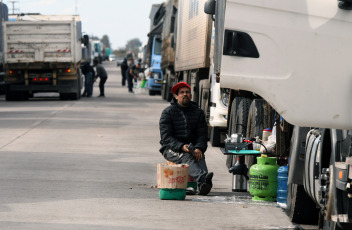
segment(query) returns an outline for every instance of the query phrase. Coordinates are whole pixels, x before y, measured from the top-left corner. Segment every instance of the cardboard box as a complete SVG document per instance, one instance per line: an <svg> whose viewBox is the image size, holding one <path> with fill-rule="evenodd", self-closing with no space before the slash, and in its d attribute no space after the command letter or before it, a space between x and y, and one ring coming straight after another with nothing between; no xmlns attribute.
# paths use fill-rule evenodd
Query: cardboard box
<svg viewBox="0 0 352 230"><path fill-rule="evenodd" d="M186 164L182 164L170 165L163 163L161 163L157 165L157 184L158 188L165 189L165 188L170 189L186 189L187 187L188 180L189 174L189 166Z"/></svg>

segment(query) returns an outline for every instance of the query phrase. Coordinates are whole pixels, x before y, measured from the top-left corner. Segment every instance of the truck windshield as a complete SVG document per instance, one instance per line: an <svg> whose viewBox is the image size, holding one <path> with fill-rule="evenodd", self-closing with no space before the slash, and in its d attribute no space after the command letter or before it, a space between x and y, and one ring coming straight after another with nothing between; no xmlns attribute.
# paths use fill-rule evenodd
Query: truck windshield
<svg viewBox="0 0 352 230"><path fill-rule="evenodd" d="M155 41L154 50L154 54L157 55L161 55L161 40L160 38L156 38Z"/></svg>

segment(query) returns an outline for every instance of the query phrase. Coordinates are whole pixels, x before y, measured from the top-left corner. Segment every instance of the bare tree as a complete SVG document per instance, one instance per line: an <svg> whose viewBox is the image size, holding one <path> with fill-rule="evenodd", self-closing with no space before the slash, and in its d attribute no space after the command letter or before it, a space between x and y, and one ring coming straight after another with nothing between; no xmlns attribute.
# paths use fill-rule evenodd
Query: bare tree
<svg viewBox="0 0 352 230"><path fill-rule="evenodd" d="M111 48L111 46L108 35L103 35L103 36L100 41L102 42L105 48Z"/></svg>
<svg viewBox="0 0 352 230"><path fill-rule="evenodd" d="M126 45L126 51L129 52L129 51L134 53L135 57L137 57L138 52L138 48L140 47L142 43L141 42L138 38L134 38L134 39L129 40Z"/></svg>

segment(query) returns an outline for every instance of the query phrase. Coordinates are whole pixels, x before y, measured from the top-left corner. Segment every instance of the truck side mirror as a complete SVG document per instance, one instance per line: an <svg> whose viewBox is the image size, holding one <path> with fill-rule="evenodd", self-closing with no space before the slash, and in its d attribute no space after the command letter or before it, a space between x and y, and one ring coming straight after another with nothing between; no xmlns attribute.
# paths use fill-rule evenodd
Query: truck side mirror
<svg viewBox="0 0 352 230"><path fill-rule="evenodd" d="M206 14L213 15L215 14L216 6L216 1L214 0L208 0L207 2L206 0L204 7L204 11Z"/></svg>
<svg viewBox="0 0 352 230"><path fill-rule="evenodd" d="M87 48L89 44L89 36L88 35L84 35L81 39L81 41Z"/></svg>

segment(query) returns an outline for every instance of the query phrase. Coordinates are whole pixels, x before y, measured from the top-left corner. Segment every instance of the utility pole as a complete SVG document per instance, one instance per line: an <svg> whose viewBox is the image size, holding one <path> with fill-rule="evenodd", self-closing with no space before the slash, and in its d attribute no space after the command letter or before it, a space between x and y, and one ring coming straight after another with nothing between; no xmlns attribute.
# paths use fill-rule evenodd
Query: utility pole
<svg viewBox="0 0 352 230"><path fill-rule="evenodd" d="M76 0L75 3L76 3L75 6L75 15L78 15L78 1Z"/></svg>
<svg viewBox="0 0 352 230"><path fill-rule="evenodd" d="M15 10L19 10L15 8L15 3L19 2L17 1L10 1L8 2L12 3L12 14L14 15L15 14Z"/></svg>

